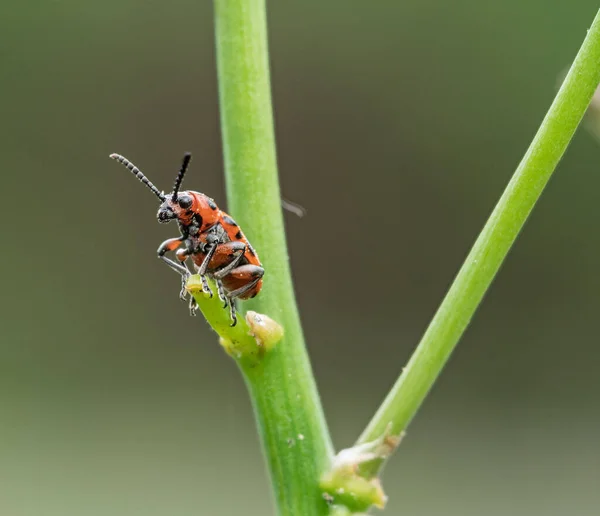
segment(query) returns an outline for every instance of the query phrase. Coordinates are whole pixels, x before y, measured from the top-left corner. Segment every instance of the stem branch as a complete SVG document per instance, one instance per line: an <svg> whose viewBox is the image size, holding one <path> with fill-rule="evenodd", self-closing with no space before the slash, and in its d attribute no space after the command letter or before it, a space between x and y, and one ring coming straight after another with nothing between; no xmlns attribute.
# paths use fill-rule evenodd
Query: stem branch
<svg viewBox="0 0 600 516"><path fill-rule="evenodd" d="M530 146L463 265L405 369L378 411L358 441L359 444L372 441L384 434L390 423L392 434L401 434L413 418L469 323L478 306L564 153L582 118L600 80L600 11L596 17L569 72ZM383 459L378 459L362 466L361 472L367 476L375 475L383 463Z"/></svg>

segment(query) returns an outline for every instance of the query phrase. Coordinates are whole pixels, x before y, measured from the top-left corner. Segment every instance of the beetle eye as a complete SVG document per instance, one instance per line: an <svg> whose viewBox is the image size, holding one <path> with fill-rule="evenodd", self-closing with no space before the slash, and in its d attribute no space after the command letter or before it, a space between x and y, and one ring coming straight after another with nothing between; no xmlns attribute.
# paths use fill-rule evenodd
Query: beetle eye
<svg viewBox="0 0 600 516"><path fill-rule="evenodd" d="M191 196L187 195L180 195L178 199L179 206L184 209L187 209L191 207L193 200Z"/></svg>

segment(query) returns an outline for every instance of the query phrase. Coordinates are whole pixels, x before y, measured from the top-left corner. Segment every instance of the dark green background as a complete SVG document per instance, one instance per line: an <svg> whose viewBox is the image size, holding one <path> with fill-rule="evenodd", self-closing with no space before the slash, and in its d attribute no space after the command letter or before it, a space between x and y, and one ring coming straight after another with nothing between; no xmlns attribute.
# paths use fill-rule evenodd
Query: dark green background
<svg viewBox="0 0 600 516"><path fill-rule="evenodd" d="M116 151L132 159L160 188L169 188L184 150L196 154L186 186L206 192L224 204L211 6L209 1L13 2L3 5L0 28L2 218L0 384L0 515L5 516L90 516L269 515L270 496L246 391L233 363L222 352L202 319L191 319L177 298L178 278L155 258L156 246L177 229L155 223L156 199L107 156ZM286 216L291 257L309 349L336 446L348 446L357 437L405 363L552 101L560 74L570 64L598 8L598 2L503 1L270 1L271 62L283 194L308 208L305 219ZM389 515L594 515L600 506L600 350L598 345L600 145L584 130L578 133L545 194L458 349L385 474Z"/></svg>

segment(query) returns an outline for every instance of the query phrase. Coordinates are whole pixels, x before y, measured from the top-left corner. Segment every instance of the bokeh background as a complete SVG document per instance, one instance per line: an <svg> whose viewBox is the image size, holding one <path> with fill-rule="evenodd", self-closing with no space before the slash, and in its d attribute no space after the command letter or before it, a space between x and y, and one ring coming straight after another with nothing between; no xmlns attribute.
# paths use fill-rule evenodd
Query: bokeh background
<svg viewBox="0 0 600 516"><path fill-rule="evenodd" d="M3 516L270 515L270 495L247 395L237 371L201 318L191 319L177 296L179 279L155 258L156 246L177 229L155 223L156 199L107 154L118 151L133 160L160 187L168 188L185 149L196 153L186 186L207 192L225 205L210 1L5 2L0 19L2 222L0 346L0 512ZM300 2L269 2L272 73L283 193L309 210L304 219L286 215L293 269L311 357L336 446L348 446L358 436L405 363L552 101L559 76L573 59L598 7L597 1L404 1L304 0ZM600 145L588 132L580 130L468 331L385 473L389 515L596 515L600 506L599 253ZM351 253L320 252L331 241L358 243ZM323 230L338 221L335 235Z"/></svg>

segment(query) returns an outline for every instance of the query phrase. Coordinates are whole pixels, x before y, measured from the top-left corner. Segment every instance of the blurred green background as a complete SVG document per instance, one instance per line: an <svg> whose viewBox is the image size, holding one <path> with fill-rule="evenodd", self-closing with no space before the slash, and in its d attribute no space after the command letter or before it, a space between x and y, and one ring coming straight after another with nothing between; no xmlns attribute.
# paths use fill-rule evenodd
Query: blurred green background
<svg viewBox="0 0 600 516"><path fill-rule="evenodd" d="M0 512L1 516L270 515L270 495L250 407L240 376L201 318L191 319L177 296L180 280L154 257L158 244L177 229L155 223L156 199L107 155L116 151L133 160L160 188L168 188L186 149L196 154L186 185L209 194L224 205L211 4L207 1L85 1L5 2L0 19L0 55L3 228L0 364ZM304 219L286 215L293 270L311 357L336 446L348 446L357 437L405 363L552 101L559 76L574 58L599 5L590 0L558 4L541 0L490 2L307 0L269 3L273 87L283 193L309 210ZM579 133L476 317L385 474L389 515L593 515L600 507L600 349L598 345L600 145L583 129ZM351 252L332 253L331 241L357 243Z"/></svg>

